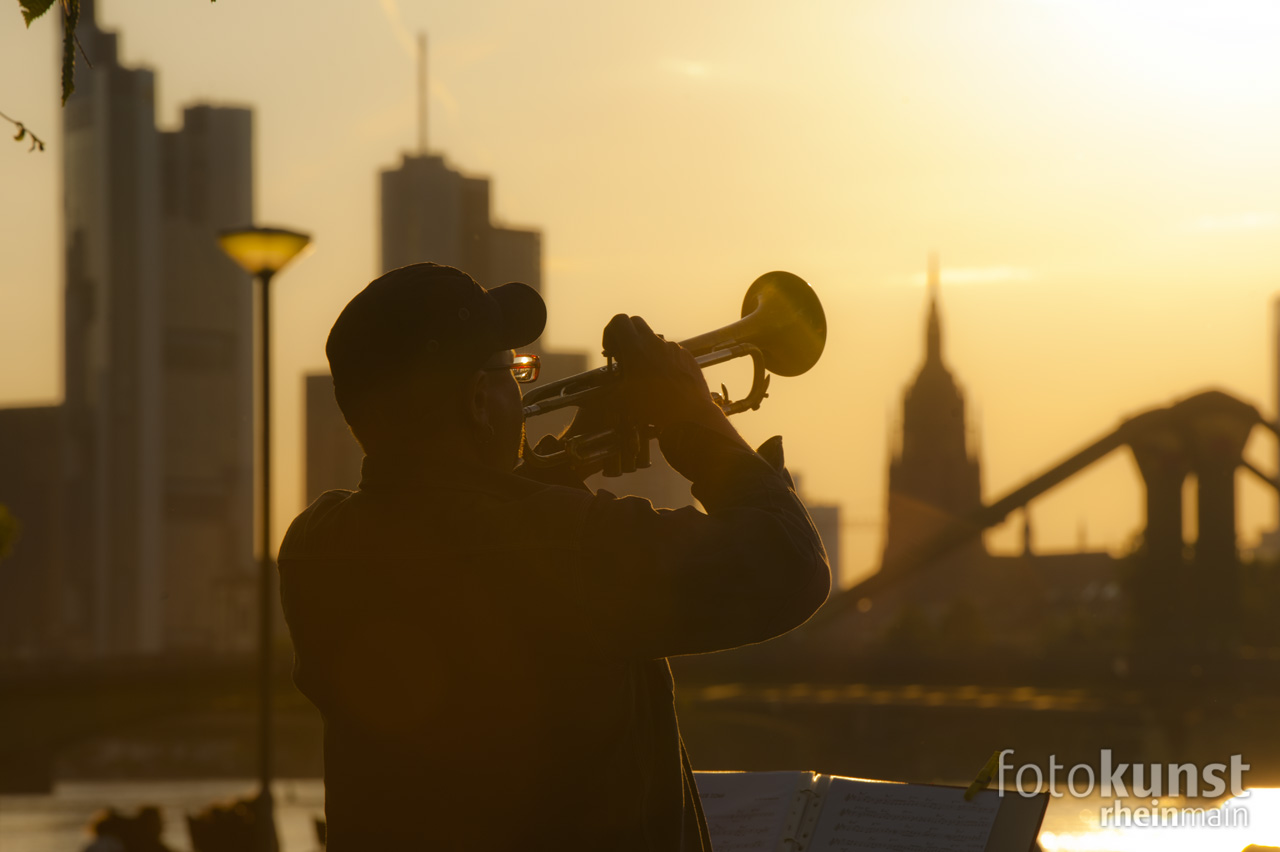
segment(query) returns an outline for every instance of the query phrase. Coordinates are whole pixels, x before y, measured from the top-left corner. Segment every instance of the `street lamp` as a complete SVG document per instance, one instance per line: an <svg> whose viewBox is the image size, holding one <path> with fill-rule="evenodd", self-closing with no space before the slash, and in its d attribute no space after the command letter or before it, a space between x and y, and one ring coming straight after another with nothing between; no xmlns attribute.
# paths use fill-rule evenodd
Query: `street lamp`
<svg viewBox="0 0 1280 852"><path fill-rule="evenodd" d="M258 804L260 839L259 852L273 852L277 847L270 783L272 772L271 702L273 682L272 663L273 654L271 524L270 357L270 283L274 275L300 254L312 242L308 235L280 228L245 227L220 231L217 241L222 250L259 281L260 393L261 424L259 458L261 467L259 500L260 524L259 607L259 680L258 763L260 788Z"/></svg>

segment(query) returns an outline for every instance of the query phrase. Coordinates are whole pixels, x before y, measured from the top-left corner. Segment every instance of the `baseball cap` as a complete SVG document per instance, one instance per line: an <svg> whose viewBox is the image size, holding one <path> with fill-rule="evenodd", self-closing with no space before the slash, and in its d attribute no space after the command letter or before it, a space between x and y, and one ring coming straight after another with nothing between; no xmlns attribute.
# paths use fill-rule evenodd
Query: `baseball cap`
<svg viewBox="0 0 1280 852"><path fill-rule="evenodd" d="M346 305L332 328L325 346L338 402L345 412L383 382L417 368L435 368L444 373L477 369L497 351L524 347L538 338L545 325L547 307L536 290L516 281L486 290L468 274L454 267L430 263L418 263L392 270L371 282Z"/></svg>

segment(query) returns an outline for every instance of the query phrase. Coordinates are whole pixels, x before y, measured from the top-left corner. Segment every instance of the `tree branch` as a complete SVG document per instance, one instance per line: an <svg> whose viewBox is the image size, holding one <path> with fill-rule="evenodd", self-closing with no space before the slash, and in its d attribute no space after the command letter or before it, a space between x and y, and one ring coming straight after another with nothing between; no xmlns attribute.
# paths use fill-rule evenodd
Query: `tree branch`
<svg viewBox="0 0 1280 852"><path fill-rule="evenodd" d="M25 137L30 137L30 143L29 152L37 150L41 151L45 151L45 142L29 129L21 122L6 115L0 111L0 118L10 122L17 128L17 134L13 137L15 141L22 141Z"/></svg>

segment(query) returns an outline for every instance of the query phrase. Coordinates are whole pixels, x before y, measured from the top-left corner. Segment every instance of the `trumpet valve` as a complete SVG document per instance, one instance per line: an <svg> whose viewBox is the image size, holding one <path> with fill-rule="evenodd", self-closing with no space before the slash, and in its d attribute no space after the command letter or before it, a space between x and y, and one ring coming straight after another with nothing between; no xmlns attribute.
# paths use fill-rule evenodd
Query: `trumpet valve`
<svg viewBox="0 0 1280 852"><path fill-rule="evenodd" d="M726 411L731 404L731 398L726 386L722 383L719 392L711 391L711 396L712 400L722 411Z"/></svg>

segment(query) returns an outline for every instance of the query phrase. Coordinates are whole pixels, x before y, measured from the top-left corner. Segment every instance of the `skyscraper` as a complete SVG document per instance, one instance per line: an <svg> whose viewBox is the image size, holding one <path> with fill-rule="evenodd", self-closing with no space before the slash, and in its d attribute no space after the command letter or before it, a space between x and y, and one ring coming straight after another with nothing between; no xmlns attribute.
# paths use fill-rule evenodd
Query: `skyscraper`
<svg viewBox="0 0 1280 852"><path fill-rule="evenodd" d="M900 443L889 464L888 525L882 564L889 564L939 531L951 519L965 514L981 506L980 461L968 446L964 394L943 360L941 319L939 308L939 269L936 255L930 258L928 279L929 305L926 327L924 364L904 396ZM982 550L980 539L971 546Z"/></svg>
<svg viewBox="0 0 1280 852"><path fill-rule="evenodd" d="M331 375L327 372L304 375L304 501L310 503L325 491L337 489L354 490L359 486L363 454L335 401Z"/></svg>
<svg viewBox="0 0 1280 852"><path fill-rule="evenodd" d="M183 129L163 134L155 128L155 74L119 64L116 35L97 29L92 2L83 4L78 35L96 70L81 77L64 113L65 332L66 498L67 556L86 630L84 648L95 654L155 653L186 648L216 650L245 644L233 635L243 594L237 588L252 566L252 328L249 282L214 246L214 231L252 218L251 121L247 109L188 108Z"/></svg>
<svg viewBox="0 0 1280 852"><path fill-rule="evenodd" d="M490 179L465 175L449 166L443 156L428 153L426 137L425 76L425 39L420 41L419 133L416 153L404 153L400 165L380 172L380 255L377 274L412 263L431 262L462 268L487 288L518 280L546 295L543 282L542 237L539 230L501 226L492 221ZM355 488L358 483L360 450L336 407L328 374L306 376L307 435L305 488L308 501L327 488ZM620 480L593 479L591 484L647 497L657 506L675 508L693 503L688 482L673 471L654 447L653 466ZM528 348L542 357L541 384L567 377L588 369L587 353L549 350L541 339ZM545 434L560 433L572 417L571 408L527 423L528 440L534 444Z"/></svg>
<svg viewBox="0 0 1280 852"><path fill-rule="evenodd" d="M0 504L4 504L20 525L18 539L9 556L0 563L0 657L35 657L54 647L63 647L75 641L74 630L78 620L74 598L66 594L73 586L64 575L67 568L66 549L69 543L62 528L65 494L59 473L61 468L63 418L61 406L0 408Z"/></svg>
<svg viewBox="0 0 1280 852"><path fill-rule="evenodd" d="M254 381L253 313L252 290L243 273L222 254L212 237L218 230L252 221L252 116L250 110L199 105L185 108L182 128L161 134L161 329L163 469L161 515L162 532L163 642L166 649L230 650L247 647L252 609Z"/></svg>
<svg viewBox="0 0 1280 852"><path fill-rule="evenodd" d="M842 590L843 583L842 568L840 557L841 531L841 508L839 504L820 502L804 489L805 480L802 474L795 470L789 470L795 489L819 534L827 554L832 580L832 595Z"/></svg>
<svg viewBox="0 0 1280 852"><path fill-rule="evenodd" d="M418 152L404 154L400 166L380 172L380 253L377 274L414 263L432 262L461 268L487 288L518 280L542 292L541 232L503 227L491 222L491 183L487 177L468 176L450 167L443 157L426 152L425 96L420 101ZM354 488L358 483L360 450L337 409L328 375L322 374L306 377L307 415L307 500L328 488ZM585 368L585 355L553 352L544 362L544 376L562 369ZM425 37L420 43L425 93ZM540 343L534 343L529 350L542 352Z"/></svg>
<svg viewBox="0 0 1280 852"><path fill-rule="evenodd" d="M70 560L76 572L83 572L91 646L100 653L154 651L161 647L161 470L156 448L160 446L160 258L155 246L159 229L158 138L154 118L154 75L150 70L125 68L118 63L116 35L97 30L92 3L83 8L79 37L96 70L83 75L64 112L64 216L66 256L66 335L65 382L68 423L73 443L68 524L77 531Z"/></svg>
<svg viewBox="0 0 1280 852"><path fill-rule="evenodd" d="M511 281L520 281L542 292L542 248L540 231L499 226L492 221L490 180L485 177L467 176L449 166L442 155L429 154L427 138L427 69L426 36L419 36L419 68L418 135L416 152L404 154L400 166L380 172L380 255L377 274L416 262L432 262L462 268L487 288Z"/></svg>
<svg viewBox="0 0 1280 852"><path fill-rule="evenodd" d="M490 182L488 178L467 176L451 168L441 155L405 154L399 167L382 171L380 175L381 247L379 273L414 263L431 262L462 268L487 288L511 281L520 281L542 291L542 257L541 234L535 230L497 226L491 220Z"/></svg>
<svg viewBox="0 0 1280 852"><path fill-rule="evenodd" d="M464 175L450 166L442 155L429 154L426 147L425 36L420 41L419 135L417 152L404 154L400 166L384 170L379 174L380 220L380 251L377 274L421 261L460 267L487 288L518 280L541 292L543 288L541 232L501 226L491 221L491 181L486 177ZM359 482L361 451L334 401L331 378L326 372L305 376L306 441L304 494L309 501L329 488L355 489ZM538 341L528 348L543 355L543 382L586 370L586 356L580 353L546 352ZM530 434L535 442L541 434Z"/></svg>

